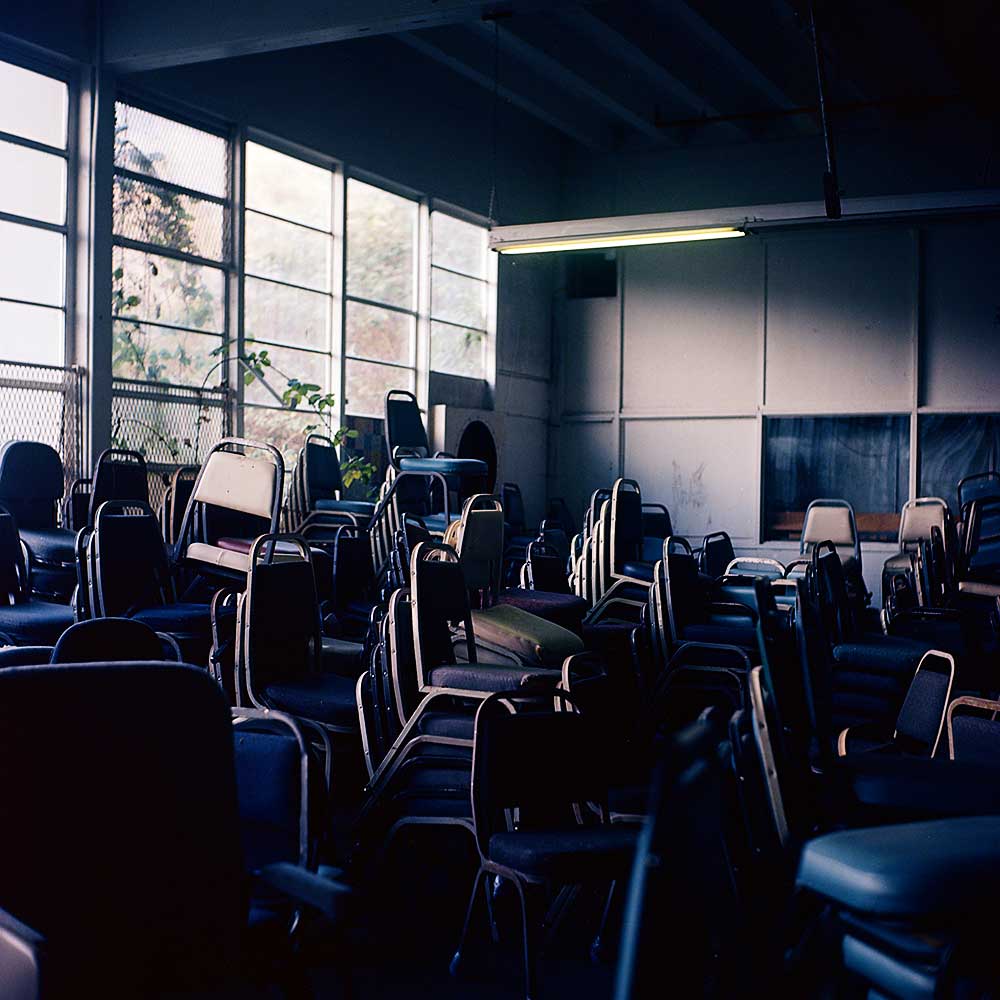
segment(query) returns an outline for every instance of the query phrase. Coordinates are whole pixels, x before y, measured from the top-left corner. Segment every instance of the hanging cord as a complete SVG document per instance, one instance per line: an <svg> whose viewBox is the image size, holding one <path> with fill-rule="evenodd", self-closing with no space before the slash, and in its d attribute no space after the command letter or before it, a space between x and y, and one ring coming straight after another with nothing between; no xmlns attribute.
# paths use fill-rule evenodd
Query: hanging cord
<svg viewBox="0 0 1000 1000"><path fill-rule="evenodd" d="M827 217L833 219L841 218L841 205L834 145L832 130L826 106L826 84L820 43L816 23L815 0L810 0L809 15L814 52L818 92L818 101L826 155L826 170L824 174L824 197Z"/></svg>
<svg viewBox="0 0 1000 1000"><path fill-rule="evenodd" d="M500 45L499 26L498 22L494 17L494 51L493 88L491 122L491 184L488 213L488 220L491 227L496 223L495 209L498 202L497 193L497 167L498 145L499 107L499 61Z"/></svg>

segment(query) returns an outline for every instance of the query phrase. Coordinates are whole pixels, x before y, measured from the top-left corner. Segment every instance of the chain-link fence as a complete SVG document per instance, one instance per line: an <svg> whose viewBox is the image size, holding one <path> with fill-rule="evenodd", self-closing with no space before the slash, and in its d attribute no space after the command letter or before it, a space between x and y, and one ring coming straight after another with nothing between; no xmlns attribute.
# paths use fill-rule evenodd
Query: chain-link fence
<svg viewBox="0 0 1000 1000"><path fill-rule="evenodd" d="M211 447L230 433L231 413L228 390L223 388L199 388L115 378L113 384L112 419L112 446L136 451L146 459L150 475L150 500L155 509L161 501L169 477L181 465L199 465Z"/></svg>
<svg viewBox="0 0 1000 1000"><path fill-rule="evenodd" d="M0 444L10 440L38 441L51 445L60 455L63 463L67 490L72 481L83 474L82 393L82 374L79 369L6 361L0 361Z"/></svg>

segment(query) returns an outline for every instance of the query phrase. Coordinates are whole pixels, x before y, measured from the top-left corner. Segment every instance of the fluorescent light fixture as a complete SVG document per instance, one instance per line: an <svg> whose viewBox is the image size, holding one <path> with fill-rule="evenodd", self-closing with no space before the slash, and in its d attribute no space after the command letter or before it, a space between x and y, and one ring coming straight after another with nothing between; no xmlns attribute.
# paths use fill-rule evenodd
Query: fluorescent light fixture
<svg viewBox="0 0 1000 1000"><path fill-rule="evenodd" d="M659 231L625 232L596 235L586 235L531 239L518 242L497 244L492 248L503 254L524 254L599 249L734 238L746 236L745 230L732 226L717 226L711 227Z"/></svg>

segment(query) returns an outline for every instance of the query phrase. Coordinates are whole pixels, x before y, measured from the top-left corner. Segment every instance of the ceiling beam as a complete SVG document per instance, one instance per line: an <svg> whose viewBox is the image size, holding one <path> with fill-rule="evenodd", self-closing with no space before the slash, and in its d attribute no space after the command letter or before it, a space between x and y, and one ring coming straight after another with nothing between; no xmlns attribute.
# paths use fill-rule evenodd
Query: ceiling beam
<svg viewBox="0 0 1000 1000"><path fill-rule="evenodd" d="M623 64L643 74L665 95L678 104L693 111L697 116L716 117L720 115L719 109L651 57L637 45L589 11L581 8L562 12L557 15L563 23L587 38ZM718 127L742 139L749 137L747 131L730 123L724 123ZM657 132L663 135L662 129L657 128Z"/></svg>
<svg viewBox="0 0 1000 1000"><path fill-rule="evenodd" d="M547 125L586 147L593 150L605 150L608 146L597 133L551 110L500 83L496 88L498 96ZM452 70L467 79L492 92L495 85L492 75L479 70L434 44L421 35L412 33L402 33L394 36L402 43Z"/></svg>
<svg viewBox="0 0 1000 1000"><path fill-rule="evenodd" d="M104 0L101 20L104 62L120 72L135 72L271 51L479 20L496 6L484 0L281 0L171 0L165 3L142 4L127 0ZM566 0L506 0L505 8L519 13L547 9Z"/></svg>
<svg viewBox="0 0 1000 1000"><path fill-rule="evenodd" d="M777 107L787 111L798 105L782 88L777 85L721 33L686 3L681 0L673 0L669 4L663 0L654 0L654 5L664 18L678 24L688 33L712 51L717 58L740 76L741 80ZM814 134L816 129L803 118L792 118L793 126L802 134Z"/></svg>
<svg viewBox="0 0 1000 1000"><path fill-rule="evenodd" d="M469 27L483 35L493 38L495 30L499 32L501 57L511 54L541 76L546 78L572 96L597 106L635 131L658 142L664 142L663 133L652 120L647 119L591 83L539 48L514 34L508 29L481 21Z"/></svg>

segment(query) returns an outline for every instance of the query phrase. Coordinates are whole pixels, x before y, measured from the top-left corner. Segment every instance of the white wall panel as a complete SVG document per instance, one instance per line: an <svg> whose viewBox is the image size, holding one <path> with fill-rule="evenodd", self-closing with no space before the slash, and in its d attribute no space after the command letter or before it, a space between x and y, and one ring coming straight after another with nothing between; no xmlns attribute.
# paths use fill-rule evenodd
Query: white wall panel
<svg viewBox="0 0 1000 1000"><path fill-rule="evenodd" d="M505 441L501 454L500 480L518 483L521 490L525 505L528 528L536 528L544 515L546 494L547 440L548 429L546 421L509 415L505 419Z"/></svg>
<svg viewBox="0 0 1000 1000"><path fill-rule="evenodd" d="M548 379L550 374L552 320L551 315L552 293L552 261L529 257L499 258L497 319L498 323L497 356L497 368L503 371Z"/></svg>
<svg viewBox="0 0 1000 1000"><path fill-rule="evenodd" d="M878 410L911 408L913 392L913 335L916 255L911 231L901 228L889 230L862 228L847 232L769 238L767 253L766 405L772 408L810 412L839 412L869 407Z"/></svg>
<svg viewBox="0 0 1000 1000"><path fill-rule="evenodd" d="M942 224L929 227L924 237L924 261L925 289L922 346L921 401L924 405L939 407L1000 406L1000 222L993 219L985 221Z"/></svg>
<svg viewBox="0 0 1000 1000"><path fill-rule="evenodd" d="M670 511L675 533L688 536L695 545L708 531L725 530L736 540L756 539L756 487L758 476L755 419L711 419L634 420L626 422L624 475L638 480L645 500L665 503Z"/></svg>
<svg viewBox="0 0 1000 1000"><path fill-rule="evenodd" d="M752 410L760 399L760 368L763 304L763 247L758 238L633 248L625 254L623 407L628 411Z"/></svg>
<svg viewBox="0 0 1000 1000"><path fill-rule="evenodd" d="M619 299L615 298L567 299L562 307L561 326L561 359L563 395L563 412L594 412L615 410L618 406L618 388L616 378L620 320Z"/></svg>
<svg viewBox="0 0 1000 1000"><path fill-rule="evenodd" d="M559 493L566 501L574 518L580 518L591 493L598 488L611 486L617 477L618 462L617 455L618 451L614 423L610 421L592 422L566 422L562 425L558 443Z"/></svg>

